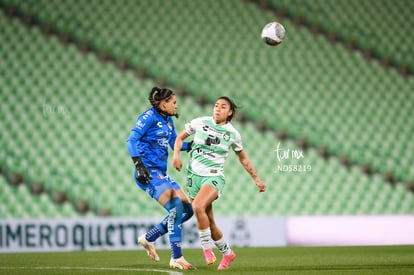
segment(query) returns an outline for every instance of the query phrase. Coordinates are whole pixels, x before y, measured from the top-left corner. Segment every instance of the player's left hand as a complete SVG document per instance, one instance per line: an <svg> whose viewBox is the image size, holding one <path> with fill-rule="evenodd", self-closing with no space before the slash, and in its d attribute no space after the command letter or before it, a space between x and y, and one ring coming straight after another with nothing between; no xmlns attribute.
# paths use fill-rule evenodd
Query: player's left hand
<svg viewBox="0 0 414 275"><path fill-rule="evenodd" d="M260 193L261 192L265 192L267 187L261 180L257 180L259 181L256 181L256 185L258 188Z"/></svg>

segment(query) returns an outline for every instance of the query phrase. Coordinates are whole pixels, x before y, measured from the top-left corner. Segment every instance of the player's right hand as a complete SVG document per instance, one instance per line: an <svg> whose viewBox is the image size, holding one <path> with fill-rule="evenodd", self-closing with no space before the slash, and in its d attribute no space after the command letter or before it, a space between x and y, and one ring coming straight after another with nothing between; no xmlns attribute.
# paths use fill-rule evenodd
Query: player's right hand
<svg viewBox="0 0 414 275"><path fill-rule="evenodd" d="M182 167L182 163L180 159L178 158L173 157L172 164L174 168L178 171L181 171Z"/></svg>

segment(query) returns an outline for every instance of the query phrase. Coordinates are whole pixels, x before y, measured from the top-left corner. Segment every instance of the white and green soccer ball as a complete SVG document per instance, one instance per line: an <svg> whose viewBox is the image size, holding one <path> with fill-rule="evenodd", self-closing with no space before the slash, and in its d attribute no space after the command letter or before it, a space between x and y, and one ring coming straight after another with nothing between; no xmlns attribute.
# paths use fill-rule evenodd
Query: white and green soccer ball
<svg viewBox="0 0 414 275"><path fill-rule="evenodd" d="M274 21L265 25L262 30L261 37L264 42L268 45L272 46L276 46L281 44L286 35L286 31L284 27L281 23Z"/></svg>

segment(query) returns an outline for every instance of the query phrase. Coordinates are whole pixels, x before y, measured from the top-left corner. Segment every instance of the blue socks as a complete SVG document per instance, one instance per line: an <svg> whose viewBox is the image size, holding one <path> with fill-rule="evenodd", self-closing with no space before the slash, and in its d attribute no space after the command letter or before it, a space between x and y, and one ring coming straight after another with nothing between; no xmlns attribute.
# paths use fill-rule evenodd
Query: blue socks
<svg viewBox="0 0 414 275"><path fill-rule="evenodd" d="M160 231L159 226L158 224L157 226L153 228L149 231L146 234L146 240L150 242L154 242L157 239L162 235L166 233L166 231L164 232Z"/></svg>
<svg viewBox="0 0 414 275"><path fill-rule="evenodd" d="M184 210L182 219L182 223L186 222L188 220L192 217L194 212L193 213L193 209L191 203L186 202L188 203L183 203Z"/></svg>
<svg viewBox="0 0 414 275"><path fill-rule="evenodd" d="M168 222L168 219L169 215L167 215L158 225L146 233L146 237L147 241L152 242L153 242L161 236L168 232L167 226ZM181 222L183 223L190 219L193 215L193 210L191 204L187 202L188 203L183 203L183 211L182 220Z"/></svg>
<svg viewBox="0 0 414 275"><path fill-rule="evenodd" d="M181 248L182 232L181 224L191 218L193 214L193 210L190 203L184 203L177 197L173 198L164 205L164 207L169 213L158 225L146 233L146 237L147 241L153 242L162 235L168 232L172 254L172 256L174 259L178 258L182 256Z"/></svg>
<svg viewBox="0 0 414 275"><path fill-rule="evenodd" d="M164 208L169 211L167 222L167 226L172 254L172 258L176 259L182 256L181 246L182 232L181 225L183 210L183 205L181 201L178 197L173 198L164 205Z"/></svg>

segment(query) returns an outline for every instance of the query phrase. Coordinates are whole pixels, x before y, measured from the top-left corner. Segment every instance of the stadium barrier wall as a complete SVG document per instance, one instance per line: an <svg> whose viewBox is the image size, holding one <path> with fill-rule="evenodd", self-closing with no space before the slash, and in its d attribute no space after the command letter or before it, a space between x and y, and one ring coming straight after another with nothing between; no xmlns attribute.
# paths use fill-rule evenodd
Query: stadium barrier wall
<svg viewBox="0 0 414 275"><path fill-rule="evenodd" d="M143 249L136 244L137 237L159 223L159 218L84 218L80 219L48 219L40 220L16 219L0 220L0 252L6 253L11 252L30 252L63 251L102 250L120 250ZM230 244L237 247L260 246L286 246L285 218L281 217L226 217L216 219L223 231ZM194 219L183 225L183 248L200 248L197 228ZM169 249L168 237L165 235L156 242L157 248Z"/></svg>
<svg viewBox="0 0 414 275"><path fill-rule="evenodd" d="M364 245L414 245L414 215L384 215L380 216L368 215L361 215L359 216L313 216L291 217L287 218L286 223L287 241L288 245L297 246L341 246Z"/></svg>
<svg viewBox="0 0 414 275"><path fill-rule="evenodd" d="M414 245L414 215L366 216L307 216L285 217L221 217L215 218L230 244L235 247L295 246L327 246L350 245ZM159 223L159 218L130 218L112 217L109 218L53 219L14 219L0 220L0 253L21 252L68 251L97 250L122 250L143 249L136 244L137 237ZM183 248L200 248L197 229L194 218L183 225ZM157 249L169 249L168 237L165 235L156 242Z"/></svg>

